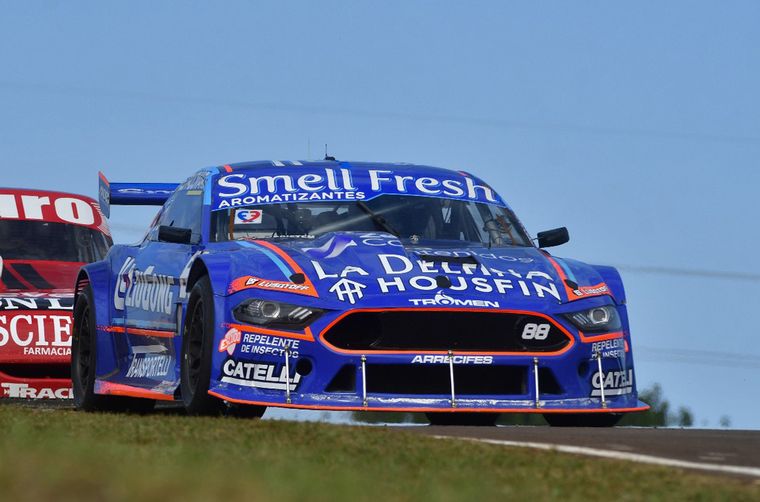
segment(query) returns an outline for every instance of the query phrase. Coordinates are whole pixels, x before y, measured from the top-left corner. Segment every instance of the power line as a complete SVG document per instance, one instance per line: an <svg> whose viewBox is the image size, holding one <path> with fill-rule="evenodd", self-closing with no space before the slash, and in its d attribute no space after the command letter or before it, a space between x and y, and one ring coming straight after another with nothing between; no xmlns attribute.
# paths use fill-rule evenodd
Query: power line
<svg viewBox="0 0 760 502"><path fill-rule="evenodd" d="M647 346L634 346L638 350L652 351L654 352L672 354L680 354L689 357L703 357L716 358L756 362L760 363L760 354L753 354L739 353L711 350L694 349L657 347Z"/></svg>
<svg viewBox="0 0 760 502"><path fill-rule="evenodd" d="M691 269L657 266L619 265L614 266L620 270L637 273L664 275L718 279L736 280L756 282L760 282L760 274L726 271L703 269Z"/></svg>
<svg viewBox="0 0 760 502"><path fill-rule="evenodd" d="M697 277L713 279L732 280L755 282L760 282L760 274L745 273L704 269L686 269L669 267L653 266L623 265L613 265L620 270L635 273L640 273L656 275L664 275L688 277ZM118 231L143 233L147 230L147 226L141 226L122 223L110 223L110 229Z"/></svg>
<svg viewBox="0 0 760 502"><path fill-rule="evenodd" d="M642 356L638 355L636 357L637 361L642 361L656 363L679 364L695 365L702 367L719 367L735 369L748 369L755 370L760 369L760 362L756 363L749 363L726 361L717 360L697 359L686 358L665 354L661 355L655 354L646 354Z"/></svg>
<svg viewBox="0 0 760 502"><path fill-rule="evenodd" d="M744 354L707 350L654 347L633 345L637 360L657 362L692 364L703 366L754 369L760 369L760 354Z"/></svg>
<svg viewBox="0 0 760 502"><path fill-rule="evenodd" d="M88 97L100 95L116 98L138 99L159 102L173 102L177 103L292 112L321 115L332 115L433 122L458 123L489 127L531 130L558 131L602 135L631 136L697 141L703 141L760 144L760 137L638 128L615 127L556 122L533 122L490 117L479 117L449 114L432 114L385 111L293 103L260 102L191 96L180 96L140 91L120 90L6 81L0 81L0 87L24 91L66 94Z"/></svg>

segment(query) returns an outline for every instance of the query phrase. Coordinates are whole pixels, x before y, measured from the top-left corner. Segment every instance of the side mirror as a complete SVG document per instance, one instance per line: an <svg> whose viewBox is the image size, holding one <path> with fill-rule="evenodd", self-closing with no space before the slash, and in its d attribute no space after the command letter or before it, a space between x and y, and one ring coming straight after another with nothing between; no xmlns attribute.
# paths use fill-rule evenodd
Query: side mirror
<svg viewBox="0 0 760 502"><path fill-rule="evenodd" d="M185 244L191 244L192 233L191 229L167 226L161 225L158 230L158 240L162 242Z"/></svg>
<svg viewBox="0 0 760 502"><path fill-rule="evenodd" d="M544 248L556 246L563 244L569 241L569 233L566 227L562 227L537 233L538 244L540 248Z"/></svg>

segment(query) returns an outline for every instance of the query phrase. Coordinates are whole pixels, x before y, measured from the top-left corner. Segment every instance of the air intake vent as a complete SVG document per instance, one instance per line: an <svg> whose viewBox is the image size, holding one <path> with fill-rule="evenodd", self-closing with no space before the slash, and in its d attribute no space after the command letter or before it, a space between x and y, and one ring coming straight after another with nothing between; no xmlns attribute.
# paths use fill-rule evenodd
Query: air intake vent
<svg viewBox="0 0 760 502"><path fill-rule="evenodd" d="M505 353L551 353L560 351L572 342L570 336L545 317L519 313L435 309L429 310L399 310L378 311L352 311L323 333L323 340L339 350L362 352L380 351L407 352L443 351Z"/></svg>
<svg viewBox="0 0 760 502"><path fill-rule="evenodd" d="M367 393L372 394L443 395L451 396L449 369L448 365L398 365L368 364L367 369ZM516 366L462 366L454 366L456 396L510 395L521 396L527 393L527 368Z"/></svg>

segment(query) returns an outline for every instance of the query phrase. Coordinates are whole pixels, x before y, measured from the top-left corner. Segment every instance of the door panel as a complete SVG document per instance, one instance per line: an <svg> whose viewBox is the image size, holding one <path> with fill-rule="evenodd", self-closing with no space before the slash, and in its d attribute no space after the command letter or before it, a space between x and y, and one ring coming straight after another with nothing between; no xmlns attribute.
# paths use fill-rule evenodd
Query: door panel
<svg viewBox="0 0 760 502"><path fill-rule="evenodd" d="M178 319L183 303L187 301L185 288L190 262L200 250L200 225L202 206L202 197L198 191L187 191L180 187L167 201L135 257L130 292L125 297L127 353L123 354L124 365L119 375L127 385L171 392L178 382L177 348L181 347L178 337ZM192 229L192 244L179 244L158 241L158 229L161 225Z"/></svg>

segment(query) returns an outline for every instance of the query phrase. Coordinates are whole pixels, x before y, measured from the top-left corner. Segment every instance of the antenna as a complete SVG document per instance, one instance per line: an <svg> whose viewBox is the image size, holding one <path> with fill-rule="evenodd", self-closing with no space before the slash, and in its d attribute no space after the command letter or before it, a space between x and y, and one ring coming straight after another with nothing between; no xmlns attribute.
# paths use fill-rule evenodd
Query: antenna
<svg viewBox="0 0 760 502"><path fill-rule="evenodd" d="M325 145L325 155L324 160L327 161L334 161L337 159L333 156L328 155L328 146L326 142Z"/></svg>

